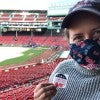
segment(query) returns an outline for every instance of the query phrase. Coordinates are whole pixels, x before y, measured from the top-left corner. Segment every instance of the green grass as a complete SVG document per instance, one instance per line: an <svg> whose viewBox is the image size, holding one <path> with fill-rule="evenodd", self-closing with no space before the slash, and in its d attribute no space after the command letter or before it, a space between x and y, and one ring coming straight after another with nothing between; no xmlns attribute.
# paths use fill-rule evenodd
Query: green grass
<svg viewBox="0 0 100 100"><path fill-rule="evenodd" d="M18 57L5 60L5 61L0 62L0 66L3 66L13 64L19 64L27 61L31 58L33 58L39 55L45 51L46 49L42 47L40 47L36 48L32 49L32 48L24 52L22 52L23 56Z"/></svg>

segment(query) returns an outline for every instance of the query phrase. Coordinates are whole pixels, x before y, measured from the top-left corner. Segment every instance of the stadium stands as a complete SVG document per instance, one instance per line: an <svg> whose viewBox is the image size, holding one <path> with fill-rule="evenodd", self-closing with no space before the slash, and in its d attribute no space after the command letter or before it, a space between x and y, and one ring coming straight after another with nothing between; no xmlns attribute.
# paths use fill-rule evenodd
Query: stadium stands
<svg viewBox="0 0 100 100"><path fill-rule="evenodd" d="M33 65L21 66L20 68L20 66L16 68L12 68L0 71L3 73L0 76L0 100L14 100L12 99L17 100L35 100L33 99L34 89L37 84L41 82L47 82L48 80L48 78L51 73L54 69L55 67L59 62L65 60L63 59L56 59L56 60L49 63L39 64Z"/></svg>
<svg viewBox="0 0 100 100"><path fill-rule="evenodd" d="M7 13L3 13L2 12L1 17L9 17L9 14Z"/></svg>
<svg viewBox="0 0 100 100"><path fill-rule="evenodd" d="M51 73L59 62L63 61L65 59L56 59L55 60L57 51L61 51L56 48L61 47L59 46L68 47L68 43L67 45L65 40L64 42L63 39L61 35L59 37L58 34L57 32L53 32L56 33L57 33L54 37L52 33L52 37L50 32L50 35L49 32L45 35L45 34L41 32L42 28L44 29L45 24L48 25L48 20L52 22L55 21L62 21L64 17L47 17L47 13L31 13L27 14L23 13L14 13L10 12L12 13L1 13L0 16L0 24L2 27L0 31L0 44L2 44L2 46L26 46L33 47L34 45L41 46L47 46L51 48L52 49L48 50L44 53L34 59L31 59L28 63L26 62L24 62L24 64L16 66L14 65L10 66L10 65L2 67L5 69L0 69L0 100L34 100L33 96L34 92L34 89L37 84L41 82L47 82L49 77ZM30 32L26 31L22 31L25 30L23 29L28 30L28 28ZM43 35L38 36L39 32ZM6 32L2 30L6 28ZM33 34L32 35L31 30L33 30ZM37 33L38 28L40 29ZM26 36L25 32L28 34ZM34 65L33 62L36 62ZM56 31L58 30L56 29L54 30ZM47 30L47 25L46 28ZM18 27L18 31L17 29Z"/></svg>
<svg viewBox="0 0 100 100"><path fill-rule="evenodd" d="M0 17L0 21L9 21L10 18L8 17Z"/></svg>
<svg viewBox="0 0 100 100"><path fill-rule="evenodd" d="M32 22L34 22L34 18L32 17L27 17L23 20L25 21Z"/></svg>
<svg viewBox="0 0 100 100"><path fill-rule="evenodd" d="M57 45L67 47L66 41L65 40L64 42L62 37L56 37L58 36L53 37L49 36L48 37L44 36L33 36L35 37L27 36L19 36L17 37L17 41L14 40L14 36L0 36L0 43L2 43L4 45L23 45L21 46L26 45L27 45L30 40L32 44L33 43L36 43L38 45L42 45L46 46Z"/></svg>
<svg viewBox="0 0 100 100"><path fill-rule="evenodd" d="M48 19L52 21L61 21L65 18L63 17L49 17Z"/></svg>
<svg viewBox="0 0 100 100"><path fill-rule="evenodd" d="M48 19L54 21L55 20L59 20L59 17L51 17Z"/></svg>
<svg viewBox="0 0 100 100"><path fill-rule="evenodd" d="M36 20L37 21L41 21L39 22L43 21L42 22L47 20L46 14L32 14L24 15L17 13L8 13L10 14L6 13L4 13L0 15L0 21L14 22L35 22L35 18Z"/></svg>
<svg viewBox="0 0 100 100"><path fill-rule="evenodd" d="M14 67L9 69L3 70L1 71L0 80L3 82L1 83L0 84L0 88L2 88L3 87L4 89L4 85L6 87L11 86L15 84L20 84L28 82L26 81L31 81L32 78L32 80L36 79L49 75L51 73L51 69L49 69L53 66L52 62L51 64L45 63L47 64L43 63L45 64L39 64L33 65L35 64L27 65L28 66L24 65L18 67ZM44 52L44 56L42 54L41 58L39 56L39 59L41 59L44 58L45 60L45 57L48 58L47 54L48 55L49 55L53 53L53 52L52 50L50 54L48 51L45 53ZM35 61L36 63L36 58ZM43 71L42 69L43 67ZM46 69L46 73L45 71ZM40 72L41 70L41 74Z"/></svg>
<svg viewBox="0 0 100 100"><path fill-rule="evenodd" d="M47 22L47 20L56 21L61 21L65 18L63 17L55 17L57 16L53 17L47 17L47 15L46 14L38 13L39 14L32 13L34 14L31 13L27 15L23 15L19 13L4 13L0 14L0 21L14 22Z"/></svg>
<svg viewBox="0 0 100 100"><path fill-rule="evenodd" d="M23 20L23 16L19 14L12 14L12 16L10 20L12 22L22 22Z"/></svg>
<svg viewBox="0 0 100 100"><path fill-rule="evenodd" d="M46 14L39 14L36 19L37 22L43 22L47 21L47 19Z"/></svg>
<svg viewBox="0 0 100 100"><path fill-rule="evenodd" d="M28 14L30 15L26 15L24 19L25 23L26 21L29 22L34 22L35 18L36 15L34 14Z"/></svg>
<svg viewBox="0 0 100 100"><path fill-rule="evenodd" d="M0 15L0 21L9 21L10 17L9 19L9 14L8 13L4 13Z"/></svg>
<svg viewBox="0 0 100 100"><path fill-rule="evenodd" d="M41 82L45 82L49 79L45 78L43 79L42 79L33 83L20 86L16 88L12 88L6 91L1 93L0 96L0 100L34 100L33 96L34 92L34 89L36 85L37 84Z"/></svg>

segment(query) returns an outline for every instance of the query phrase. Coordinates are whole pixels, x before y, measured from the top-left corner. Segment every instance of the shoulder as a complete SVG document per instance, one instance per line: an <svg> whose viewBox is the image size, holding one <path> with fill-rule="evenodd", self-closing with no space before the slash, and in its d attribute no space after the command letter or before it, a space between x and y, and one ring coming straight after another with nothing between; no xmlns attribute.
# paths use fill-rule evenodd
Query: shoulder
<svg viewBox="0 0 100 100"><path fill-rule="evenodd" d="M54 70L51 75L49 79L52 83L52 80L55 74L58 73L64 73L62 72L66 71L66 74L69 69L73 69L75 66L75 60L71 59L66 59L68 60L65 60L59 63Z"/></svg>
<svg viewBox="0 0 100 100"><path fill-rule="evenodd" d="M75 63L76 63L75 60L71 59L66 59L68 60L65 60L59 63L55 69L56 70L62 70L60 69L70 68L74 67Z"/></svg>

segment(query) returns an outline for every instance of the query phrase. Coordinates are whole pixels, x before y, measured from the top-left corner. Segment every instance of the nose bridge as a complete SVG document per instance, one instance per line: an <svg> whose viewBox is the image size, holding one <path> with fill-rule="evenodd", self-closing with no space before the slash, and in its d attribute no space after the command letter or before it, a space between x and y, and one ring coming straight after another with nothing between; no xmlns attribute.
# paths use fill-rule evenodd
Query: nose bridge
<svg viewBox="0 0 100 100"><path fill-rule="evenodd" d="M93 35L89 33L85 33L85 39L90 39L92 36Z"/></svg>

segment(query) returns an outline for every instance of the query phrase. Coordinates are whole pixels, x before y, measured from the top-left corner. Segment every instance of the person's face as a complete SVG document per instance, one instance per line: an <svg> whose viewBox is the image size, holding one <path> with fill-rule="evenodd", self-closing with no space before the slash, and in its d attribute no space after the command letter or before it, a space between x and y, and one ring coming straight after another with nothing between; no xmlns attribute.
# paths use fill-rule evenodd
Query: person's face
<svg viewBox="0 0 100 100"><path fill-rule="evenodd" d="M79 18L77 21L73 22L72 28L71 26L68 31L69 31L69 43L77 43L84 40L89 39L99 38L100 40L100 22L96 21L94 17L88 16L86 17L88 18L84 18L80 20Z"/></svg>

